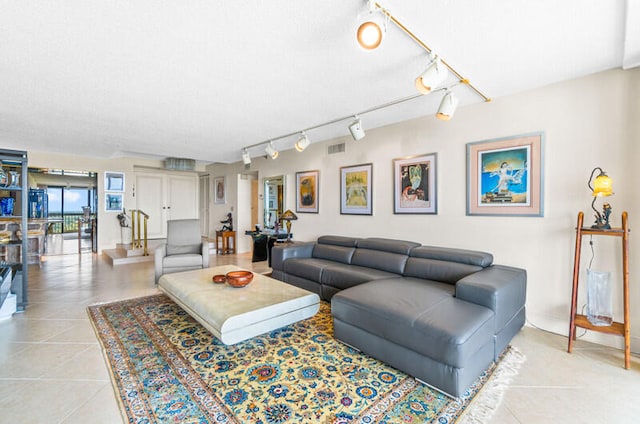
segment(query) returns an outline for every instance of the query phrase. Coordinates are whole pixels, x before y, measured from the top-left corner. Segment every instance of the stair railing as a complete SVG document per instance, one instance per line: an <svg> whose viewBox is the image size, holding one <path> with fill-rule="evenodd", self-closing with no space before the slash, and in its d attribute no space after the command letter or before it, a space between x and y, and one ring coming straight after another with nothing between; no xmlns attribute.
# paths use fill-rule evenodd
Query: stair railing
<svg viewBox="0 0 640 424"><path fill-rule="evenodd" d="M141 210L137 209L131 209L131 223L132 228L131 230L132 240L131 244L133 249L143 248L143 256L148 256L147 222L150 216ZM143 228L143 238L141 238L141 228Z"/></svg>

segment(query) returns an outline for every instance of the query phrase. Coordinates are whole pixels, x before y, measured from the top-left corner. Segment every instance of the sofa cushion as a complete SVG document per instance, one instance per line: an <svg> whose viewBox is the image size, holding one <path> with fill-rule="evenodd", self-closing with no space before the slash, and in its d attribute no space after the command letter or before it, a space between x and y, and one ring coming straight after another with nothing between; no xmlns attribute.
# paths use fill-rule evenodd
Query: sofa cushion
<svg viewBox="0 0 640 424"><path fill-rule="evenodd" d="M312 258L290 258L284 262L284 272L289 275L297 276L311 281L320 282L323 270L328 267L334 265L334 262L328 260Z"/></svg>
<svg viewBox="0 0 640 424"><path fill-rule="evenodd" d="M379 238L368 238L366 239L362 239L358 241L357 246L359 248L369 249L405 255L408 255L411 250L421 245L415 242L391 239Z"/></svg>
<svg viewBox="0 0 640 424"><path fill-rule="evenodd" d="M356 249L355 247L348 247L336 245L326 244L315 244L312 254L314 258L325 259L331 261L339 262L347 264L351 262L351 259Z"/></svg>
<svg viewBox="0 0 640 424"><path fill-rule="evenodd" d="M344 289L359 284L375 280L384 279L388 279L396 277L400 278L400 276L395 274L366 267L334 263L333 265L324 269L322 275L320 282L323 284L332 286L340 289Z"/></svg>
<svg viewBox="0 0 640 424"><path fill-rule="evenodd" d="M166 249L167 251L167 255L171 255L194 254L201 254L202 243L196 244L186 244L184 245L168 244Z"/></svg>
<svg viewBox="0 0 640 424"><path fill-rule="evenodd" d="M442 260L430 259L425 259L413 257L408 257L403 274L405 276L437 281L454 284L459 280L484 268L478 266Z"/></svg>
<svg viewBox="0 0 640 424"><path fill-rule="evenodd" d="M317 244L327 244L346 247L356 247L359 240L362 239L357 238L341 236L327 235L326 236L322 236L317 239Z"/></svg>
<svg viewBox="0 0 640 424"><path fill-rule="evenodd" d="M368 249L359 247L355 251L351 260L351 264L396 274L402 275L408 256L401 254Z"/></svg>
<svg viewBox="0 0 640 424"><path fill-rule="evenodd" d="M183 254L177 255L167 256L163 258L163 264L164 268L190 267L192 266L201 268L203 263L201 254Z"/></svg>
<svg viewBox="0 0 640 424"><path fill-rule="evenodd" d="M335 318L393 342L440 362L456 367L464 367L474 354L488 343L493 343L494 323L494 314L490 309L458 299L453 297L453 287L447 284L405 277L391 280L379 280L355 286L337 293L332 299L332 313Z"/></svg>
<svg viewBox="0 0 640 424"><path fill-rule="evenodd" d="M409 256L413 257L452 262L482 267L486 267L491 265L493 261L493 255L489 253L485 252L463 249L447 248L432 246L419 246L410 251Z"/></svg>

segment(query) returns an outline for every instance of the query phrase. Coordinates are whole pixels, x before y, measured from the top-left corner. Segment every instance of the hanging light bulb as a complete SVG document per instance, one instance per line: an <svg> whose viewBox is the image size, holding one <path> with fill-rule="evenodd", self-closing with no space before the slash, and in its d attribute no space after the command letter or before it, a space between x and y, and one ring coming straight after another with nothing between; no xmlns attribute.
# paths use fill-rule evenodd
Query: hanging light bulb
<svg viewBox="0 0 640 424"><path fill-rule="evenodd" d="M307 136L303 131L300 138L299 138L295 144L295 148L298 152L302 152L303 151L310 145L310 141Z"/></svg>
<svg viewBox="0 0 640 424"><path fill-rule="evenodd" d="M436 117L441 120L447 121L451 119L459 103L458 99L454 92L447 90L441 101Z"/></svg>

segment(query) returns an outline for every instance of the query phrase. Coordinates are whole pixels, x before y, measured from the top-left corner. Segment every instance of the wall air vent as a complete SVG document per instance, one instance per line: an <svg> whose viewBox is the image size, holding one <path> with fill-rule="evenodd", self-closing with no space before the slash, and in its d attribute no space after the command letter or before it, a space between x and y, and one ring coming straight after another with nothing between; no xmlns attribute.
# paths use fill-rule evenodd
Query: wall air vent
<svg viewBox="0 0 640 424"><path fill-rule="evenodd" d="M170 158L165 159L165 169L174 170L187 171L191 171L195 169L195 160L191 159L177 158Z"/></svg>
<svg viewBox="0 0 640 424"><path fill-rule="evenodd" d="M328 154L332 154L345 152L345 143L338 143L340 144L336 144L328 146Z"/></svg>

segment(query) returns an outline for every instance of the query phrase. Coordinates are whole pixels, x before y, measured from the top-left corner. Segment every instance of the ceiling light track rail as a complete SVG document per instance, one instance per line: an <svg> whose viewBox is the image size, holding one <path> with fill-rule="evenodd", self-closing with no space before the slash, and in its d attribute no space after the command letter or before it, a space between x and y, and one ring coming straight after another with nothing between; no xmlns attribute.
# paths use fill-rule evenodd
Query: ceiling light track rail
<svg viewBox="0 0 640 424"><path fill-rule="evenodd" d="M396 18L385 8L375 1L375 6L397 26L401 30L411 38L429 54L433 54L433 50L410 30ZM469 86L470 88L487 102L491 102L491 99L483 93L466 79L444 60L440 58L441 63L453 74L455 75L457 79Z"/></svg>
<svg viewBox="0 0 640 424"><path fill-rule="evenodd" d="M275 137L250 145L244 147L243 150L248 150L272 143L274 141L283 139L297 135L306 132L351 119L352 119L356 116L359 116L409 101L422 97L422 94L414 94L409 96L401 98L379 105L369 108L357 113L348 115L315 125L296 131ZM446 86L433 91L439 91L446 90Z"/></svg>

